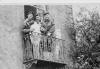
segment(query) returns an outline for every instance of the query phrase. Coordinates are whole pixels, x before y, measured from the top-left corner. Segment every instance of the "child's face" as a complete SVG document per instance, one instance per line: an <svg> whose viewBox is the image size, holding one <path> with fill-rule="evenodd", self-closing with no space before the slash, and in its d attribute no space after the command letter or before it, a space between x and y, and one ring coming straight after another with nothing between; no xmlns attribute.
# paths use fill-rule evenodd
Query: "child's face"
<svg viewBox="0 0 100 69"><path fill-rule="evenodd" d="M40 16L36 16L36 19L39 20L40 20Z"/></svg>
<svg viewBox="0 0 100 69"><path fill-rule="evenodd" d="M33 14L28 14L28 18L31 19L33 18Z"/></svg>

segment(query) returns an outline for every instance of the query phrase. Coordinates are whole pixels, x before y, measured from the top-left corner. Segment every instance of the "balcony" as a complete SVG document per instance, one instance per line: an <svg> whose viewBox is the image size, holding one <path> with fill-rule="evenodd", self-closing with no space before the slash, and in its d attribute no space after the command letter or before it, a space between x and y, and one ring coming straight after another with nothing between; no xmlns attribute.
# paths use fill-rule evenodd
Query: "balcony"
<svg viewBox="0 0 100 69"><path fill-rule="evenodd" d="M33 63L37 63L39 61L54 62L52 63L66 64L64 56L64 46L65 42L64 44L65 41L61 39L56 38L54 37L46 36L36 33L31 33L30 38L31 39L27 39L27 41L31 41L31 44L30 45L28 44L27 43L25 47L24 45L24 63L31 62L32 61L36 61Z"/></svg>

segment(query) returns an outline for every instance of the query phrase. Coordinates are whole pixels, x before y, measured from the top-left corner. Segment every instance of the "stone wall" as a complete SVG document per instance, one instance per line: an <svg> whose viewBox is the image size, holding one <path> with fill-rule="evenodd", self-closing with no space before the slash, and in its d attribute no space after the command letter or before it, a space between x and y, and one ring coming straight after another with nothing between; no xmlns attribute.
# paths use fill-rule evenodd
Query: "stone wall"
<svg viewBox="0 0 100 69"><path fill-rule="evenodd" d="M23 6L7 5L0 5L0 69L24 69L23 63L21 62L23 62L23 58L22 45L21 34L21 30L24 19L24 8Z"/></svg>
<svg viewBox="0 0 100 69"><path fill-rule="evenodd" d="M69 28L73 22L73 18L72 7L71 5L49 5L49 11L51 15L54 19L55 27L55 31L56 37L61 39L65 40L65 47L64 48L65 52L63 53L65 53L64 58L67 60L65 60L69 66L70 63L70 60L68 56L68 52L71 40L69 36L69 33L70 29Z"/></svg>

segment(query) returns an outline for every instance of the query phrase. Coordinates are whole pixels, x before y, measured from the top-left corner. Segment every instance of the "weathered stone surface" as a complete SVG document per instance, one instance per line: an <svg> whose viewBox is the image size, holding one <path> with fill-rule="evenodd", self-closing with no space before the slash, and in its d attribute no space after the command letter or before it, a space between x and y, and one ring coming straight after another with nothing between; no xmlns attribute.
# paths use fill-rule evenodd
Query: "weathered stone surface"
<svg viewBox="0 0 100 69"><path fill-rule="evenodd" d="M21 27L23 23L24 19L24 10L23 6L7 5L3 5L1 6L0 4L0 69L24 69L23 62L22 64L23 58L22 46L21 33Z"/></svg>
<svg viewBox="0 0 100 69"><path fill-rule="evenodd" d="M56 31L55 35L56 33L58 37L56 37L64 40L65 40L65 43L64 52L65 50L64 54L65 52L64 57L66 60L65 60L69 66L70 62L70 59L68 57L68 52L71 40L70 39L69 34L68 36L69 33L68 32L69 30L70 32L69 27L71 24L72 22L73 24L73 19L72 10L72 6L70 5L49 5L49 11L51 15L54 19L55 27L55 33Z"/></svg>

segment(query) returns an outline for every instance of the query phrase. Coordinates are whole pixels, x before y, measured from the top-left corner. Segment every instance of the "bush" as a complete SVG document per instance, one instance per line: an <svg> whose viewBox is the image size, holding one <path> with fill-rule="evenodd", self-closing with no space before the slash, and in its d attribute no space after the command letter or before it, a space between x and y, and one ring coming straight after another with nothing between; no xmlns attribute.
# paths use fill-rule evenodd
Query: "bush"
<svg viewBox="0 0 100 69"><path fill-rule="evenodd" d="M81 10L78 15L78 17L75 22L74 25L75 26L71 29L76 30L72 33L71 40L72 38L72 43L70 44L72 44L70 48L70 49L69 53L70 52L69 56L72 58L73 64L74 69L76 68L78 69L93 69L95 67L99 67L99 61L97 61L96 57L100 56L98 55L100 54L95 54L95 55L92 53L98 53L100 50L100 45L99 47L100 43L100 16L98 12L96 11L90 11L84 8L81 8ZM76 64L76 67L75 66Z"/></svg>

